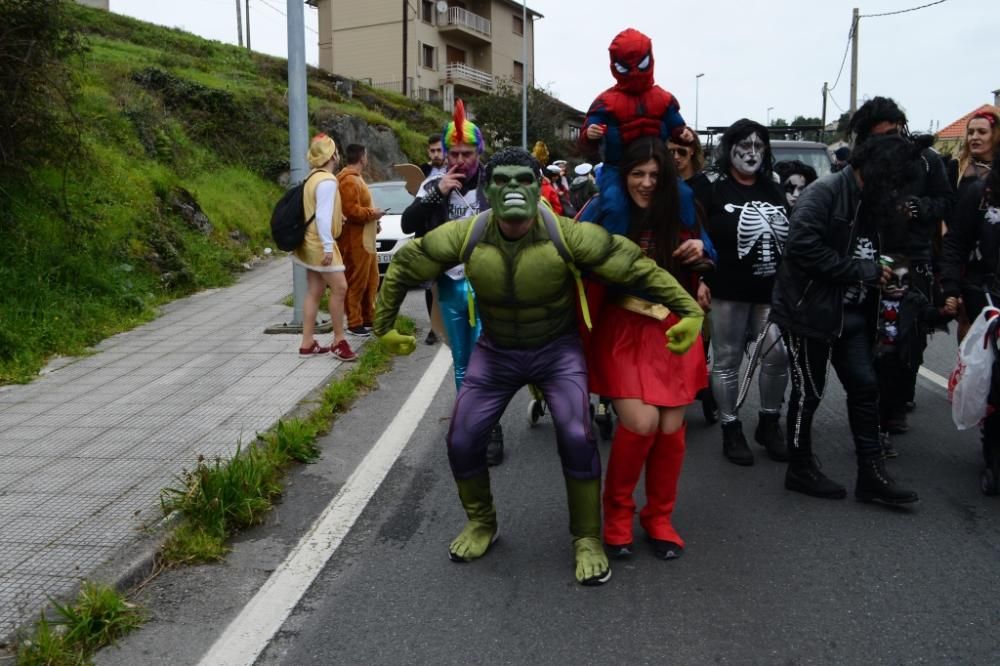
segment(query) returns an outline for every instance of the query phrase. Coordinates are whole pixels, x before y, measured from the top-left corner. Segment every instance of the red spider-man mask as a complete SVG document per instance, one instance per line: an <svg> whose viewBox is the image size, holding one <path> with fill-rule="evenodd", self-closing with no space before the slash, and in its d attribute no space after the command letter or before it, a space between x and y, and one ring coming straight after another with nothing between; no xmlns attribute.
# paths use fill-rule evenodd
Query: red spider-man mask
<svg viewBox="0 0 1000 666"><path fill-rule="evenodd" d="M653 64L652 43L650 38L637 30L630 28L623 31L616 36L609 47L611 72L618 82L616 88L630 94L635 94L647 90L653 86Z"/></svg>

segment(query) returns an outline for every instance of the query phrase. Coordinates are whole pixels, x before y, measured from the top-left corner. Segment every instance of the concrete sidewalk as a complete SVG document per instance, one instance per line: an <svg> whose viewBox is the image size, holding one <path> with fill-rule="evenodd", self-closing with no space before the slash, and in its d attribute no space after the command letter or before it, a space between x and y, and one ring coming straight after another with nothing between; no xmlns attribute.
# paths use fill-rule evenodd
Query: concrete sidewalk
<svg viewBox="0 0 1000 666"><path fill-rule="evenodd" d="M47 596L66 595L104 563L136 543L143 525L159 518L159 491L174 482L181 469L192 467L197 455L230 457L239 441L249 442L331 377L341 363L332 355L302 359L297 354L299 335L264 335L265 326L291 319L291 309L281 303L291 291L291 261L283 258L257 267L232 287L203 292L165 306L157 320L102 342L92 356L55 361L32 385L0 387L0 642L47 604Z"/></svg>

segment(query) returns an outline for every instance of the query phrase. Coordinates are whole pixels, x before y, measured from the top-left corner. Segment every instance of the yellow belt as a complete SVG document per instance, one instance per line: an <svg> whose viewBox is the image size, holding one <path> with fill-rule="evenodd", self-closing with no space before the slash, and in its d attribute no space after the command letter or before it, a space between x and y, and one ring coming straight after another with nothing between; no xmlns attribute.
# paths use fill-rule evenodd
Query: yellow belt
<svg viewBox="0 0 1000 666"><path fill-rule="evenodd" d="M629 295L623 295L617 300L617 304L624 309L641 315L650 317L659 321L663 321L669 316L671 311L665 305L654 303L638 297Z"/></svg>

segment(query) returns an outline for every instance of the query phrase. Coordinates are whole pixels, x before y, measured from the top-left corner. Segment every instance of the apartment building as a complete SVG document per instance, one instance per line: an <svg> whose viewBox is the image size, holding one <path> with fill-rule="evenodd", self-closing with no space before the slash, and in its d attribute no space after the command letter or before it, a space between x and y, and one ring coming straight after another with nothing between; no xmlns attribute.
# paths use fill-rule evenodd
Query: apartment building
<svg viewBox="0 0 1000 666"><path fill-rule="evenodd" d="M513 0L307 0L307 4L318 8L319 62L321 69L340 75L369 82L376 87L394 90L411 97L440 102L445 110L451 110L455 98L492 91L498 79L534 83L534 21L543 16Z"/></svg>

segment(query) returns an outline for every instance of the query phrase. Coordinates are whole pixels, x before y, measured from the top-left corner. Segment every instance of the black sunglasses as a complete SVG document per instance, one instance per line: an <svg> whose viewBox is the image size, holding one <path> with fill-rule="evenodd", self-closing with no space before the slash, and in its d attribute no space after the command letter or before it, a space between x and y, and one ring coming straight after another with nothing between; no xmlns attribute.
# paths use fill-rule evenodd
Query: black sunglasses
<svg viewBox="0 0 1000 666"><path fill-rule="evenodd" d="M515 176L514 179L518 184L525 185L530 185L536 182L534 176L529 173L522 173ZM493 183L499 186L505 186L511 181L511 177L507 175L498 173L494 173L492 177Z"/></svg>
<svg viewBox="0 0 1000 666"><path fill-rule="evenodd" d="M681 157L687 157L689 153L688 148L679 147L677 148L669 148L668 151L672 154L677 155Z"/></svg>

